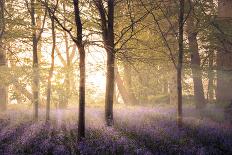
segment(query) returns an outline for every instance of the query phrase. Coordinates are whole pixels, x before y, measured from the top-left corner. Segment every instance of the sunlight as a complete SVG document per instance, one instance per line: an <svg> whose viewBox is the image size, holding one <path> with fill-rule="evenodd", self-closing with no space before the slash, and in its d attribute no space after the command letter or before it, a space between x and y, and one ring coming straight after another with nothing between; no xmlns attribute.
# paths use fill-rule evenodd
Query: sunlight
<svg viewBox="0 0 232 155"><path fill-rule="evenodd" d="M165 0L75 0L71 1L27 0L0 0L0 155L151 155L155 154L170 155L204 155L219 154L232 155L232 21L232 0L211 0L207 1L187 0L170 1Z"/></svg>

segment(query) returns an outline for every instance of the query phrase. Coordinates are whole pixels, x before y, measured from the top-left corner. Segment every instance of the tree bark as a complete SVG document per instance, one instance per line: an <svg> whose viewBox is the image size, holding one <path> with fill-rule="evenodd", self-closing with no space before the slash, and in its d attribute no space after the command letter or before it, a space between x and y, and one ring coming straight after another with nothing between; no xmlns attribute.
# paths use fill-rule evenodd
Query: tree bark
<svg viewBox="0 0 232 155"><path fill-rule="evenodd" d="M30 9L31 16L32 32L33 30L32 34L33 52L33 82L32 86L33 92L33 96L34 114L34 119L37 120L38 120L38 115L39 97L39 69L37 47L38 49L38 44L36 28L35 11L35 0L31 0L31 11Z"/></svg>
<svg viewBox="0 0 232 155"><path fill-rule="evenodd" d="M106 14L105 9L105 8L102 0L95 0L94 2L99 13L101 24L103 43L104 41L104 47L106 51L107 55L107 64L106 69L107 67L106 80L106 84L105 103L105 115L106 125L108 126L112 126L113 124L113 100L114 92L115 68L115 56L114 37L114 0L109 0L107 1L108 11Z"/></svg>
<svg viewBox="0 0 232 155"><path fill-rule="evenodd" d="M16 96L15 98L17 102L17 104L23 104L23 97L21 93L15 88L14 87Z"/></svg>
<svg viewBox="0 0 232 155"><path fill-rule="evenodd" d="M115 62L115 55L113 51L108 51L107 54L107 70L106 81L106 85L105 102L105 114L106 124L109 126L113 125L113 102L114 86L114 78L115 74L114 70Z"/></svg>
<svg viewBox="0 0 232 155"><path fill-rule="evenodd" d="M177 105L178 103L178 98L177 96L178 92L176 88L177 88L177 74L173 72L170 71L169 87L170 91L169 96L169 103L173 105ZM174 66L173 69L174 70L175 70Z"/></svg>
<svg viewBox="0 0 232 155"><path fill-rule="evenodd" d="M231 49L232 49L231 43L232 39L231 34L232 36L231 28L232 24L231 23L232 18L231 9L232 5L232 1L226 0L220 0L218 1L219 9L219 13L217 23L222 31L223 31L223 33L219 32L218 37L219 41L217 55L216 64L217 62L217 82L216 95L217 103L230 103L232 99L232 94L231 96L232 88L232 71L231 73L232 67L232 53Z"/></svg>
<svg viewBox="0 0 232 155"><path fill-rule="evenodd" d="M220 18L224 18L231 19L232 17L232 8L231 10L232 5L232 1L230 0L218 0L218 17Z"/></svg>
<svg viewBox="0 0 232 155"><path fill-rule="evenodd" d="M78 140L82 140L85 136L85 82L86 78L85 73L85 50L83 40L83 27L80 14L79 4L79 0L73 0L72 2L74 10L76 31L76 37L73 36L71 32L72 31L68 29L63 25L62 25L57 17L53 14L53 17L59 25L60 26L61 26L64 31L68 32L73 41L76 45L78 47L79 55L80 53L79 71L80 75L79 86L79 106L78 125ZM51 9L48 9L49 12L51 12ZM47 8L49 7L47 6L46 6Z"/></svg>
<svg viewBox="0 0 232 155"><path fill-rule="evenodd" d="M206 103L204 95L204 92L202 80L202 73L200 63L201 63L200 58L197 39L197 34L194 21L193 14L193 8L192 10L189 17L187 21L187 30L186 28L189 45L189 51L191 55L191 65L192 75L194 87L194 92L195 104L197 109L202 109L204 106L205 108ZM190 3L192 3L191 0Z"/></svg>
<svg viewBox="0 0 232 155"><path fill-rule="evenodd" d="M69 103L70 93L70 74L71 62L69 50L70 49L69 47L69 43L68 38L66 30L64 33L65 47L66 51L65 49L66 53L66 64L65 69L66 67L65 78L64 84L65 86L65 100L64 105L65 103L64 107L67 107ZM66 14L66 10L65 3L63 5L64 14ZM66 20L64 17L64 25L66 28Z"/></svg>
<svg viewBox="0 0 232 155"><path fill-rule="evenodd" d="M131 66L129 65L125 62L123 63L124 73L124 79L125 87L129 90L133 89L132 88L132 80L131 75L132 77L131 72Z"/></svg>
<svg viewBox="0 0 232 155"><path fill-rule="evenodd" d="M178 63L177 70L177 83L178 101L178 110L177 121L178 127L182 127L182 81L181 79L183 59L183 54L184 50L183 45L183 40L184 22L184 13L185 1L183 0L179 0L180 5L179 16L179 36L178 40L179 46Z"/></svg>
<svg viewBox="0 0 232 155"><path fill-rule="evenodd" d="M84 45L82 40L83 38L82 29L82 24L80 15L79 4L79 0L73 0L74 9L75 13L75 19L77 35L76 40L75 42L78 48L80 56L80 60L79 64L80 72L79 91L79 112L78 131L78 139L80 140L85 137L85 77L86 79L85 72L85 52Z"/></svg>
<svg viewBox="0 0 232 155"><path fill-rule="evenodd" d="M80 76L79 93L79 116L78 131L79 139L83 138L84 136L85 138L85 53L84 46L78 46L78 48L80 55L80 62L79 66L80 70Z"/></svg>
<svg viewBox="0 0 232 155"><path fill-rule="evenodd" d="M138 100L136 98L132 88L132 70L131 66L125 63L124 64L124 80L123 80L125 84L125 89L127 90L130 97L131 103L134 104L138 104Z"/></svg>
<svg viewBox="0 0 232 155"><path fill-rule="evenodd" d="M165 78L163 81L163 93L164 95L168 95L168 80Z"/></svg>
<svg viewBox="0 0 232 155"><path fill-rule="evenodd" d="M5 31L5 10L4 12L5 6L5 0L0 0L0 36L1 42Z"/></svg>
<svg viewBox="0 0 232 155"><path fill-rule="evenodd" d="M7 67L6 51L4 49L3 38L5 30L5 21L4 16L5 2L4 0L0 0L0 27L1 25L0 30L0 69L3 70L4 70L6 66ZM1 84L0 87L0 111L5 111L7 107L8 97L8 90L6 85L5 84Z"/></svg>
<svg viewBox="0 0 232 155"><path fill-rule="evenodd" d="M50 112L51 96L51 80L53 76L54 64L54 56L56 43L56 39L55 26L54 17L53 19L51 13L50 16L51 22L52 36L52 40L53 42L51 56L51 65L49 73L48 81L47 90L47 96L46 111L46 121L49 121L50 119Z"/></svg>
<svg viewBox="0 0 232 155"><path fill-rule="evenodd" d="M94 2L96 6L100 16L101 22L102 36L104 44L104 47L106 51L107 55L107 63L106 84L105 103L105 115L106 125L108 126L112 126L113 124L113 103L114 89L115 71L114 73L115 63L115 56L114 37L114 0L108 0L107 3L108 8L108 12L106 14L105 9L102 0L95 0Z"/></svg>
<svg viewBox="0 0 232 155"><path fill-rule="evenodd" d="M214 99L214 73L213 69L214 57L214 51L211 51L209 54L209 64L208 79L208 99L209 103L212 103Z"/></svg>
<svg viewBox="0 0 232 155"><path fill-rule="evenodd" d="M116 83L118 87L120 93L125 104L137 104L138 102L131 92L130 92L128 88L126 88L124 83L126 82L124 81L123 81L121 77L117 68L118 67L114 67L117 69L115 69L116 79Z"/></svg>

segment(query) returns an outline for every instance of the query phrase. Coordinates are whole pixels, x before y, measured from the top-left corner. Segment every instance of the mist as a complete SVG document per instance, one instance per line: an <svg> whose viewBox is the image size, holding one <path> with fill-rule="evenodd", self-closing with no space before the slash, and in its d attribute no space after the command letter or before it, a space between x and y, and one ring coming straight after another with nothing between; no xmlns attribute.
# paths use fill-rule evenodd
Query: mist
<svg viewBox="0 0 232 155"><path fill-rule="evenodd" d="M0 154L8 155L29 154L36 154L73 155L77 154L90 155L94 154L107 155L137 154L142 155L165 154L169 155L182 154L186 155L195 154L199 155L216 154L232 154L232 49L231 45L232 27L231 23L232 17L232 2L224 0L205 2L179 0L175 2L140 0L129 0L125 1L111 0L104 1L100 0L86 1L82 0L64 1L34 0L0 0Z"/></svg>

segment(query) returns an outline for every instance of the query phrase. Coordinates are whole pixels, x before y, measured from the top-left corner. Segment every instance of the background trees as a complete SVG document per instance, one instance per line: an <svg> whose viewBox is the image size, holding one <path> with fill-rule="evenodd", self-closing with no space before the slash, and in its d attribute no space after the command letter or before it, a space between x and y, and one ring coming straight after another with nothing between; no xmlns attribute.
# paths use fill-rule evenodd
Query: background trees
<svg viewBox="0 0 232 155"><path fill-rule="evenodd" d="M219 1L218 5L213 1L202 2L198 1L175 1L129 0L125 1L111 0L97 0L89 1L75 0L71 2L61 1L31 0L5 1L1 0L1 6L0 57L2 82L0 84L1 109L5 110L8 98L10 103L24 104L28 105L32 102L34 106L34 118L38 119L39 108L43 109L47 104L47 121L49 117L49 108L69 108L73 106L79 101L79 132L80 138L85 136L85 105L100 104L105 100L105 121L108 126L113 126L113 114L114 96L120 104L140 106L163 104L174 104L178 107L179 117L182 118L182 98L183 105L194 104L198 110L204 110L208 102L215 103L220 107L226 106L231 100L231 45L231 13L228 6L232 6L229 1Z"/></svg>

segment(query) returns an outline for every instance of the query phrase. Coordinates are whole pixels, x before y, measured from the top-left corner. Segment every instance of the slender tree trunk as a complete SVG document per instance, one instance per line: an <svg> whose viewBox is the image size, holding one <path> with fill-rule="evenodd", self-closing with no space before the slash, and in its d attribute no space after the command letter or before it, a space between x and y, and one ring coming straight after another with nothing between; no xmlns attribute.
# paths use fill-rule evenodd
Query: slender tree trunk
<svg viewBox="0 0 232 155"><path fill-rule="evenodd" d="M115 62L115 55L113 51L108 51L107 54L107 71L106 82L106 86L105 103L105 117L107 125L109 126L113 125L113 103L114 87L114 78L115 74L114 70Z"/></svg>
<svg viewBox="0 0 232 155"><path fill-rule="evenodd" d="M163 93L164 95L168 95L168 80L165 78L163 81Z"/></svg>
<svg viewBox="0 0 232 155"><path fill-rule="evenodd" d="M115 68L116 79L115 79L120 93L125 104L137 104L138 102L131 92L125 87L124 82L121 77L118 71L117 67L115 67L116 69Z"/></svg>
<svg viewBox="0 0 232 155"><path fill-rule="evenodd" d="M80 62L79 66L80 70L80 76L79 93L79 116L78 131L79 139L82 139L80 138L85 137L85 53L84 46L80 46L82 47L78 47L78 48L80 55Z"/></svg>
<svg viewBox="0 0 232 155"><path fill-rule="evenodd" d="M0 69L3 70L4 70L6 66L7 68L6 51L4 50L3 37L5 30L5 19L4 14L5 2L4 0L0 0ZM7 107L8 97L8 90L6 85L2 84L0 86L0 111L5 111Z"/></svg>
<svg viewBox="0 0 232 155"><path fill-rule="evenodd" d="M68 46L69 46L68 42L68 38L66 33L65 31L65 36L66 52L66 57L67 63L66 67L65 80L65 94L66 102L65 100L66 108L69 102L70 92L70 69L71 65L70 60L69 48Z"/></svg>
<svg viewBox="0 0 232 155"><path fill-rule="evenodd" d="M132 77L131 72L131 66L124 62L123 64L124 72L124 82L125 80L124 84L125 82L125 87L129 90L133 89L132 88L132 80L131 75Z"/></svg>
<svg viewBox="0 0 232 155"><path fill-rule="evenodd" d="M213 69L214 57L214 51L211 51L209 54L209 64L208 79L208 99L209 103L212 103L214 99L214 73Z"/></svg>
<svg viewBox="0 0 232 155"><path fill-rule="evenodd" d="M182 83L181 79L183 59L183 54L184 50L183 45L183 39L184 23L184 13L185 1L183 0L179 0L180 4L179 17L179 49L178 61L177 72L177 83L178 99L178 108L177 123L180 128L182 125Z"/></svg>
<svg viewBox="0 0 232 155"><path fill-rule="evenodd" d="M114 82L114 96L113 96L113 103L116 104L120 103L118 102L118 94L119 94L119 92L117 93L117 88L119 87L116 85L117 83L116 81ZM117 67L114 68L116 70L114 72L115 72L115 77L114 77L116 79L117 78ZM116 87L117 86L117 87ZM119 90L118 91L119 91Z"/></svg>
<svg viewBox="0 0 232 155"><path fill-rule="evenodd" d="M191 56L191 65L192 75L194 87L194 95L196 107L198 109L205 107L206 103L204 95L203 85L202 80L202 73L200 65L200 58L198 46L197 37L197 32L195 32L195 26L194 20L192 17L193 13L191 12L188 20L187 21L187 32L189 45L189 49ZM190 2L191 4L191 1Z"/></svg>
<svg viewBox="0 0 232 155"><path fill-rule="evenodd" d="M65 100L64 105L65 103L64 107L67 107L69 103L70 93L70 71L71 63L69 49L70 49L69 47L69 43L68 38L66 30L64 33L65 47L66 51L65 49L66 53L66 64L65 69L66 67L65 78L64 84L65 86ZM63 6L64 14L66 14L66 7L64 2ZM64 19L64 25L66 28L66 19Z"/></svg>
<svg viewBox="0 0 232 155"><path fill-rule="evenodd" d="M119 103L118 99L118 95L116 86L116 82L115 84L114 91L114 97L113 98L114 102L113 100L114 104L118 104Z"/></svg>
<svg viewBox="0 0 232 155"><path fill-rule="evenodd" d="M107 55L107 63L106 84L105 103L105 115L106 125L108 126L112 126L113 124L113 104L114 88L114 84L115 74L114 70L115 60L115 56L114 37L114 0L108 0L107 2L108 10L107 14L102 0L96 0L94 2L98 10L100 17L101 20L102 36L104 43L104 47L106 51Z"/></svg>
<svg viewBox="0 0 232 155"><path fill-rule="evenodd" d="M177 75L175 71L175 73L171 71L170 72L169 87L170 91L169 96L169 103L173 105L179 104L178 103L178 99L177 95L178 97L177 93L178 95L177 91L178 92L176 88L177 88ZM173 66L173 70L175 69Z"/></svg>
<svg viewBox="0 0 232 155"><path fill-rule="evenodd" d="M32 92L30 92L25 88L22 86L23 85L19 83L17 78L16 80L14 80L13 84L15 87L17 92L18 91L19 92L29 100L33 102L33 94L30 93Z"/></svg>
<svg viewBox="0 0 232 155"><path fill-rule="evenodd" d="M35 0L31 0L31 20L33 32L32 34L33 52L33 95L34 113L34 119L37 120L38 120L38 115L39 97L39 71L38 56L37 49L38 43L36 31L36 27L35 12Z"/></svg>
<svg viewBox="0 0 232 155"><path fill-rule="evenodd" d="M0 40L2 41L3 36L5 32L5 0L0 0Z"/></svg>
<svg viewBox="0 0 232 155"><path fill-rule="evenodd" d="M8 89L6 85L5 84L1 84L0 87L0 111L5 111L7 109L8 95ZM2 58L2 51L4 50L0 49L0 69L3 70L5 70L3 69L7 66L5 62L4 64L4 58Z"/></svg>
<svg viewBox="0 0 232 155"><path fill-rule="evenodd" d="M126 90L127 90L130 97L131 103L134 104L138 104L138 102L132 89L132 71L131 66L125 63L124 64L124 81Z"/></svg>
<svg viewBox="0 0 232 155"><path fill-rule="evenodd" d="M35 20L36 24L34 25L36 25L36 29L38 30L42 28L43 22L42 17L43 11L42 6L39 1L40 0L35 0L35 5L36 3L35 7L36 13ZM38 62L40 65L42 58L42 37L41 35L39 40L37 40L37 52ZM38 35L37 36L38 38Z"/></svg>
<svg viewBox="0 0 232 155"><path fill-rule="evenodd" d="M78 139L80 140L85 137L85 77L86 79L85 72L85 52L84 45L82 39L82 24L80 15L79 4L79 0L73 0L74 9L75 13L75 21L76 25L77 33L76 41L75 42L78 48L80 56L79 68L80 68L79 94L79 114L78 131Z"/></svg>
<svg viewBox="0 0 232 155"><path fill-rule="evenodd" d="M50 13L51 22L52 30L52 39L53 43L52 48L51 59L52 63L51 61L51 66L50 68L48 80L47 91L47 96L46 111L46 121L50 120L50 112L51 96L51 80L53 76L54 64L54 57L56 42L55 26L54 17L53 19Z"/></svg>

